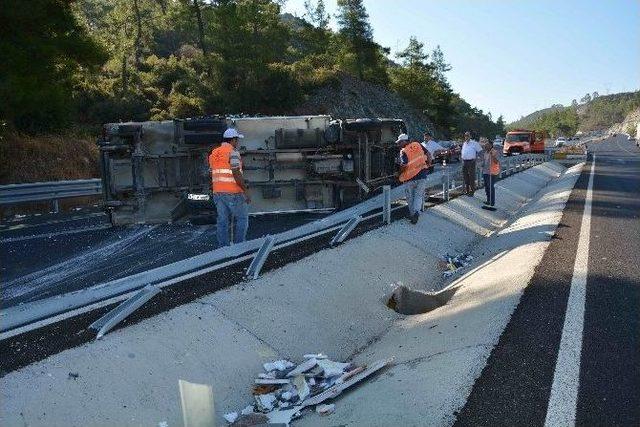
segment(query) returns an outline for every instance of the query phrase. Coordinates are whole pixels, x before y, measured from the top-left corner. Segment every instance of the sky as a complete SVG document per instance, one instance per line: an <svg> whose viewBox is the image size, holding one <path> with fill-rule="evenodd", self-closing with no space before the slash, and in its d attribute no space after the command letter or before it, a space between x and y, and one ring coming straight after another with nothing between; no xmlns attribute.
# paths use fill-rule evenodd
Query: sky
<svg viewBox="0 0 640 427"><path fill-rule="evenodd" d="M416 36L429 51L439 44L452 68L447 76L454 90L472 105L492 114L494 119L501 115L510 122L539 109L556 104L568 105L574 100L596 91L601 95L640 90L640 0L364 0L376 42L391 49L392 56L407 46L410 36ZM299 16L304 15L304 0L286 0L283 11ZM328 11L335 15L337 0L325 0ZM336 20L333 16L331 26L336 29Z"/></svg>

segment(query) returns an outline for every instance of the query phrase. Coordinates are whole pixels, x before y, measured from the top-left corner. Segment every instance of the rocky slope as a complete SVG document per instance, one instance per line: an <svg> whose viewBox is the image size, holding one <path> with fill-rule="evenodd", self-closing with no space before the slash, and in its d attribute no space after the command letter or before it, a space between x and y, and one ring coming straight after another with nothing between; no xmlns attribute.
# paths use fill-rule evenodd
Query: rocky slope
<svg viewBox="0 0 640 427"><path fill-rule="evenodd" d="M640 136L635 134L640 133L640 108L637 108L628 114L622 122L616 123L610 127L608 131L610 134L617 133L629 133L630 129L634 131L630 133L634 136Z"/></svg>
<svg viewBox="0 0 640 427"><path fill-rule="evenodd" d="M335 118L368 118L372 117L401 118L405 121L410 136L418 138L425 129L433 130L433 125L425 116L411 106L398 95L380 86L359 80L347 75L341 75L337 84L321 88L303 104L295 109L292 113L301 115L314 114L328 114Z"/></svg>

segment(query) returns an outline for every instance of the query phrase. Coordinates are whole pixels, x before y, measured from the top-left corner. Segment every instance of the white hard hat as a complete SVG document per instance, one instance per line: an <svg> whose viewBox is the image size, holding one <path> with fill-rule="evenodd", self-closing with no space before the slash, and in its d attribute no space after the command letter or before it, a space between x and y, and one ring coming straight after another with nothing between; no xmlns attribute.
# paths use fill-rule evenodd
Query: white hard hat
<svg viewBox="0 0 640 427"><path fill-rule="evenodd" d="M399 142L407 141L409 140L409 136L407 134L403 133L399 135L397 141L396 139L396 143L401 143Z"/></svg>
<svg viewBox="0 0 640 427"><path fill-rule="evenodd" d="M244 138L244 135L240 134L235 128L230 128L226 129L223 135L224 140L225 139L238 138Z"/></svg>

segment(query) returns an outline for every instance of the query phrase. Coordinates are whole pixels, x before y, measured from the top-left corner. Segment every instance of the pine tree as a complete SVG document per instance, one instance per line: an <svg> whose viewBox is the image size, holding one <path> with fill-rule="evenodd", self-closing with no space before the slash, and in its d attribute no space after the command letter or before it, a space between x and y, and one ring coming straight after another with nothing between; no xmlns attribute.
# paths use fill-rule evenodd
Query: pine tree
<svg viewBox="0 0 640 427"><path fill-rule="evenodd" d="M402 51L396 54L396 56L403 61L403 65L409 67L419 68L423 68L426 66L429 55L424 52L424 44L418 41L414 35L410 37L409 45Z"/></svg>
<svg viewBox="0 0 640 427"><path fill-rule="evenodd" d="M355 71L360 79L364 79L366 68L375 65L377 47L373 41L373 34L368 15L365 8L362 0L338 0L337 3L339 10L338 16L339 33L349 45L349 49L355 57Z"/></svg>
<svg viewBox="0 0 640 427"><path fill-rule="evenodd" d="M432 59L430 64L434 71L436 77L439 81L444 83L447 81L446 78L445 73L452 69L451 65L445 62L444 55L439 44L432 52L431 57Z"/></svg>
<svg viewBox="0 0 640 427"><path fill-rule="evenodd" d="M500 115L496 121L496 131L498 135L504 135L505 133L505 122L503 116L504 115Z"/></svg>
<svg viewBox="0 0 640 427"><path fill-rule="evenodd" d="M305 0L304 5L306 13L305 14L308 19L315 27L327 31L329 28L329 15L326 11L326 8L323 0L318 0L314 5L312 0Z"/></svg>

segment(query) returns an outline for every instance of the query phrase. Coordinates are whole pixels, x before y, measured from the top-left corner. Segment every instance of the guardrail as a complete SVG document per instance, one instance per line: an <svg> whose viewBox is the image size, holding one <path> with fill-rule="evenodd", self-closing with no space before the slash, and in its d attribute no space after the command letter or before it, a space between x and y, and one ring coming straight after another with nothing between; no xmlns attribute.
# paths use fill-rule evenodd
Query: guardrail
<svg viewBox="0 0 640 427"><path fill-rule="evenodd" d="M56 213L59 209L58 200L67 198L98 195L102 193L102 184L101 179L86 179L82 180L74 180L30 183L22 184L12 184L0 186L0 206L15 204L32 202L53 201L53 208Z"/></svg>
<svg viewBox="0 0 640 427"><path fill-rule="evenodd" d="M68 312L77 312L100 304L101 306L125 300L147 286L166 287L188 279L253 259L261 267L270 252L280 249L333 232L348 234L355 226L348 230L345 226L355 219L356 223L383 216L382 225L390 219L390 211L403 207L391 208L391 204L405 197L405 186L401 185L392 189L386 188L384 192L350 208L335 213L319 220L276 234L213 250L193 257L112 281L62 295L6 308L0 311L0 336L8 334L16 334L25 327ZM545 154L528 154L500 159L503 166L503 176L509 175L550 160L550 156ZM449 172L429 174L427 189L442 188L448 192L451 187L451 182L445 178ZM257 267L250 274L251 278L257 277L261 269ZM345 236L340 236L339 240L343 240Z"/></svg>

